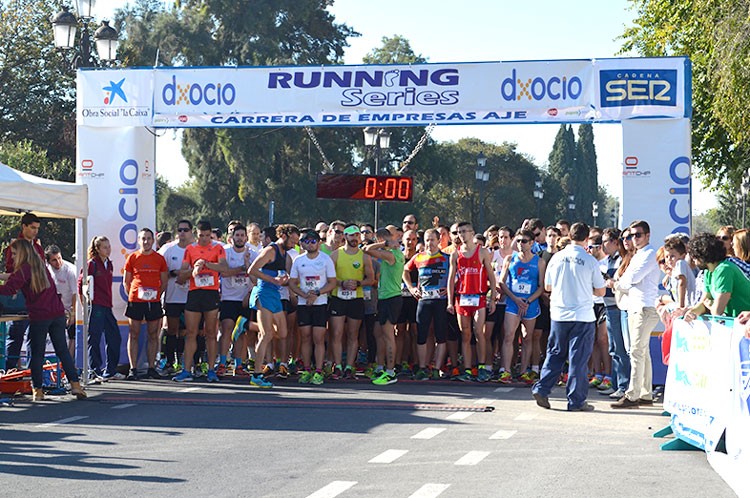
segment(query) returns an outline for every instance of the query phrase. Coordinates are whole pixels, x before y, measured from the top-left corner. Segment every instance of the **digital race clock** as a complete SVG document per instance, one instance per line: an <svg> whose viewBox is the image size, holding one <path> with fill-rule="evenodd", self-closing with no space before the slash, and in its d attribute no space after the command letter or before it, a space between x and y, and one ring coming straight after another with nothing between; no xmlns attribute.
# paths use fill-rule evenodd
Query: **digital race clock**
<svg viewBox="0 0 750 498"><path fill-rule="evenodd" d="M404 176L358 175L334 174L317 174L316 196L320 199L343 199L377 201L390 201L411 202L413 193L413 178Z"/></svg>

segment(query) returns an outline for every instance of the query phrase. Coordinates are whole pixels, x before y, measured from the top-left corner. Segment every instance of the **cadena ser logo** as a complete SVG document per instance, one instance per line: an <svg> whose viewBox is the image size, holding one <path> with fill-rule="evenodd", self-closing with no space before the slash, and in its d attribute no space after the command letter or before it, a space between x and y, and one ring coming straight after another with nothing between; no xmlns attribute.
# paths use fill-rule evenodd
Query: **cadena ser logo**
<svg viewBox="0 0 750 498"><path fill-rule="evenodd" d="M112 105L118 97L125 103L127 103L127 98L122 88L123 83L125 82L125 77L118 82L109 81L109 85L102 88L105 91L104 102L105 105Z"/></svg>
<svg viewBox="0 0 750 498"><path fill-rule="evenodd" d="M583 83L579 76L558 75L548 76L520 76L515 68L511 72L511 76L503 79L500 89L503 99L507 101L520 101L525 99L532 101L551 100L555 101L562 100L574 100L579 98L583 91Z"/></svg>
<svg viewBox="0 0 750 498"><path fill-rule="evenodd" d="M202 84L178 81L175 74L173 75L170 83L166 83L161 92L162 100L167 106L190 105L199 105L203 104L212 105L230 105L234 103L237 93L235 87L232 83L223 83L219 82Z"/></svg>
<svg viewBox="0 0 750 498"><path fill-rule="evenodd" d="M629 69L627 70L600 70L600 90L602 107L642 106L677 106L677 70Z"/></svg>

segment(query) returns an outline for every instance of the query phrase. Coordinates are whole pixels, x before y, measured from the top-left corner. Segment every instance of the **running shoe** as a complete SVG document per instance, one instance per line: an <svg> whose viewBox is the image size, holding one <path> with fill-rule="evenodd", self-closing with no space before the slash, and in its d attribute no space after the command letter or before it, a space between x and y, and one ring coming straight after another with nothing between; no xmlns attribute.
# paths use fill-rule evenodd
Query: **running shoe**
<svg viewBox="0 0 750 498"><path fill-rule="evenodd" d="M607 391L614 392L614 389L610 378L605 377L602 381L597 388L600 391Z"/></svg>
<svg viewBox="0 0 750 498"><path fill-rule="evenodd" d="M433 369L431 373L431 380L442 380L444 376L443 372L439 369Z"/></svg>
<svg viewBox="0 0 750 498"><path fill-rule="evenodd" d="M490 380L491 376L491 374L489 370L485 368L478 370L478 374L477 379L480 382L486 382Z"/></svg>
<svg viewBox="0 0 750 498"><path fill-rule="evenodd" d="M454 380L464 382L471 382L475 379L472 375L470 370L465 370L464 372L456 376L452 377L451 381L452 380Z"/></svg>
<svg viewBox="0 0 750 498"><path fill-rule="evenodd" d="M332 379L335 380L341 379L343 376L343 372L341 368L342 367L336 366L331 376Z"/></svg>
<svg viewBox="0 0 750 498"><path fill-rule="evenodd" d="M234 368L233 376L237 377L248 377L251 375L248 370L244 368L241 365Z"/></svg>
<svg viewBox="0 0 750 498"><path fill-rule="evenodd" d="M568 378L568 374L567 372L562 374L558 382L558 386L563 386L567 385Z"/></svg>
<svg viewBox="0 0 750 498"><path fill-rule="evenodd" d="M289 370L287 366L283 364L282 363L279 367L277 375L280 379L287 379L289 375Z"/></svg>
<svg viewBox="0 0 750 498"><path fill-rule="evenodd" d="M525 372L520 376L520 379L524 384L529 385L533 384L535 381L532 371L529 370Z"/></svg>
<svg viewBox="0 0 750 498"><path fill-rule="evenodd" d="M309 371L303 371L300 375L298 381L298 383L303 384L307 384L311 383L313 377L313 373Z"/></svg>
<svg viewBox="0 0 750 498"><path fill-rule="evenodd" d="M368 378L373 378L374 368L372 367L368 367L368 368L364 370L363 375Z"/></svg>
<svg viewBox="0 0 750 498"><path fill-rule="evenodd" d="M270 365L265 365L263 368L262 373L264 377L269 377L273 375L274 373L273 367Z"/></svg>
<svg viewBox="0 0 750 498"><path fill-rule="evenodd" d="M260 388L269 389L273 387L273 384L264 378L262 374L258 375L252 375L250 378L250 386Z"/></svg>
<svg viewBox="0 0 750 498"><path fill-rule="evenodd" d="M503 384L511 384L513 380L512 377L511 373L507 371L504 371L499 374L498 381L499 382Z"/></svg>
<svg viewBox="0 0 750 498"><path fill-rule="evenodd" d="M227 368L225 364L220 364L216 369L216 370L215 374L220 377L227 375Z"/></svg>
<svg viewBox="0 0 750 498"><path fill-rule="evenodd" d="M114 374L110 375L105 375L104 378L106 380L125 380L126 376L123 374L119 372L115 372Z"/></svg>
<svg viewBox="0 0 750 498"><path fill-rule="evenodd" d="M292 375L297 375L301 369L302 363L301 361L293 360L289 363L289 374Z"/></svg>
<svg viewBox="0 0 750 498"><path fill-rule="evenodd" d="M461 372L458 367L454 367L450 372L450 376L449 376L451 379L460 375L461 373Z"/></svg>
<svg viewBox="0 0 750 498"><path fill-rule="evenodd" d="M393 376L389 375L385 370L379 377L376 378L371 382L375 385L388 385L396 383L397 379L395 375Z"/></svg>
<svg viewBox="0 0 750 498"><path fill-rule="evenodd" d="M363 365L367 364L367 352L362 350L358 351L357 359L357 363Z"/></svg>
<svg viewBox="0 0 750 498"><path fill-rule="evenodd" d="M429 380L430 377L428 373L425 369L421 368L416 372L415 376L415 380L420 381L424 381Z"/></svg>
<svg viewBox="0 0 750 498"><path fill-rule="evenodd" d="M333 371L333 367L331 363L327 361L324 365L322 374L327 378L332 376Z"/></svg>
<svg viewBox="0 0 750 498"><path fill-rule="evenodd" d="M347 380L356 380L356 376L354 371L352 367L349 364L344 370L344 374L343 378Z"/></svg>
<svg viewBox="0 0 750 498"><path fill-rule="evenodd" d="M217 383L219 382L219 378L215 370L212 369L207 372L207 382L212 383Z"/></svg>
<svg viewBox="0 0 750 498"><path fill-rule="evenodd" d="M152 379L161 379L161 375L159 374L155 368L149 368L147 371L146 377Z"/></svg>
<svg viewBox="0 0 750 498"><path fill-rule="evenodd" d="M248 320L245 316L240 316L237 321L233 329L232 336L232 340L235 341L245 332L245 325Z"/></svg>
<svg viewBox="0 0 750 498"><path fill-rule="evenodd" d="M324 384L324 375L320 372L315 372L310 383L314 385L320 385Z"/></svg>
<svg viewBox="0 0 750 498"><path fill-rule="evenodd" d="M182 370L181 372L172 378L173 381L178 382L192 382L194 379L192 374L186 370Z"/></svg>
<svg viewBox="0 0 750 498"><path fill-rule="evenodd" d="M400 376L405 376L410 377L413 375L413 371L411 367L408 362L403 362L401 366L400 370L398 374Z"/></svg>
<svg viewBox="0 0 750 498"><path fill-rule="evenodd" d="M132 368L131 368L125 380L134 381L139 379L139 377L136 369Z"/></svg>
<svg viewBox="0 0 750 498"><path fill-rule="evenodd" d="M592 388L598 388L599 384L600 386L603 381L602 377L597 376L595 376L590 379L589 383L589 387Z"/></svg>

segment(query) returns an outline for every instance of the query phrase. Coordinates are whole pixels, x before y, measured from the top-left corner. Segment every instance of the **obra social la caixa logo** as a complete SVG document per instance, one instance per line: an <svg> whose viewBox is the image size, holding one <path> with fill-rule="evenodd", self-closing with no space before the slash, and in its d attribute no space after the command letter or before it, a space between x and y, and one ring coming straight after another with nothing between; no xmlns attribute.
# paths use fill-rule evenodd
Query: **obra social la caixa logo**
<svg viewBox="0 0 750 498"><path fill-rule="evenodd" d="M578 99L583 91L583 83L579 76L573 75L534 76L522 75L514 67L510 76L502 80L500 89L503 99L507 101L520 101L524 100L535 101L548 100L557 101Z"/></svg>
<svg viewBox="0 0 750 498"><path fill-rule="evenodd" d="M102 88L104 92L104 97L103 101L105 105L111 105L115 103L118 98L122 100L124 104L128 102L127 98L122 88L125 81L125 77L118 82L109 81L109 85Z"/></svg>
<svg viewBox="0 0 750 498"><path fill-rule="evenodd" d="M233 84L219 82L202 84L193 82L178 81L176 75L172 75L171 82L165 84L161 91L161 97L164 104L169 106L188 105L199 105L203 104L212 105L230 105L234 103L237 93Z"/></svg>

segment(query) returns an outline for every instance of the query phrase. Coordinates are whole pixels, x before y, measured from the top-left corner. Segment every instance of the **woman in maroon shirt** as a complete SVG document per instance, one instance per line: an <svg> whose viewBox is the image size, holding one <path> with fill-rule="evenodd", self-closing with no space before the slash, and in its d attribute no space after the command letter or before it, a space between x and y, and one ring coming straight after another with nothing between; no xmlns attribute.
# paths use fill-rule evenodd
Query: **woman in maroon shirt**
<svg viewBox="0 0 750 498"><path fill-rule="evenodd" d="M113 305L112 289L113 279L113 264L109 257L111 253L111 244L106 236L96 236L92 240L88 250L88 275L93 278L93 290L89 290L92 295L88 332L89 336L88 349L92 372L92 380L97 381L113 379L121 380L126 377L117 371L120 356L121 342L121 337L117 321L112 311ZM101 346L102 336L104 336L106 348L106 365L101 353ZM82 294L82 272L79 278L79 294Z"/></svg>
<svg viewBox="0 0 750 498"><path fill-rule="evenodd" d="M49 336L57 356L72 387L72 394L79 399L85 399L87 396L80 384L76 368L67 347L66 334L66 318L65 311L52 278L30 242L24 239L17 239L10 244L14 262L14 273L1 275L7 280L5 284L0 286L0 295L12 295L21 290L25 298L29 315L29 337L31 353L30 364L32 378L34 402L44 400L44 393L42 389L42 376L47 334Z"/></svg>

